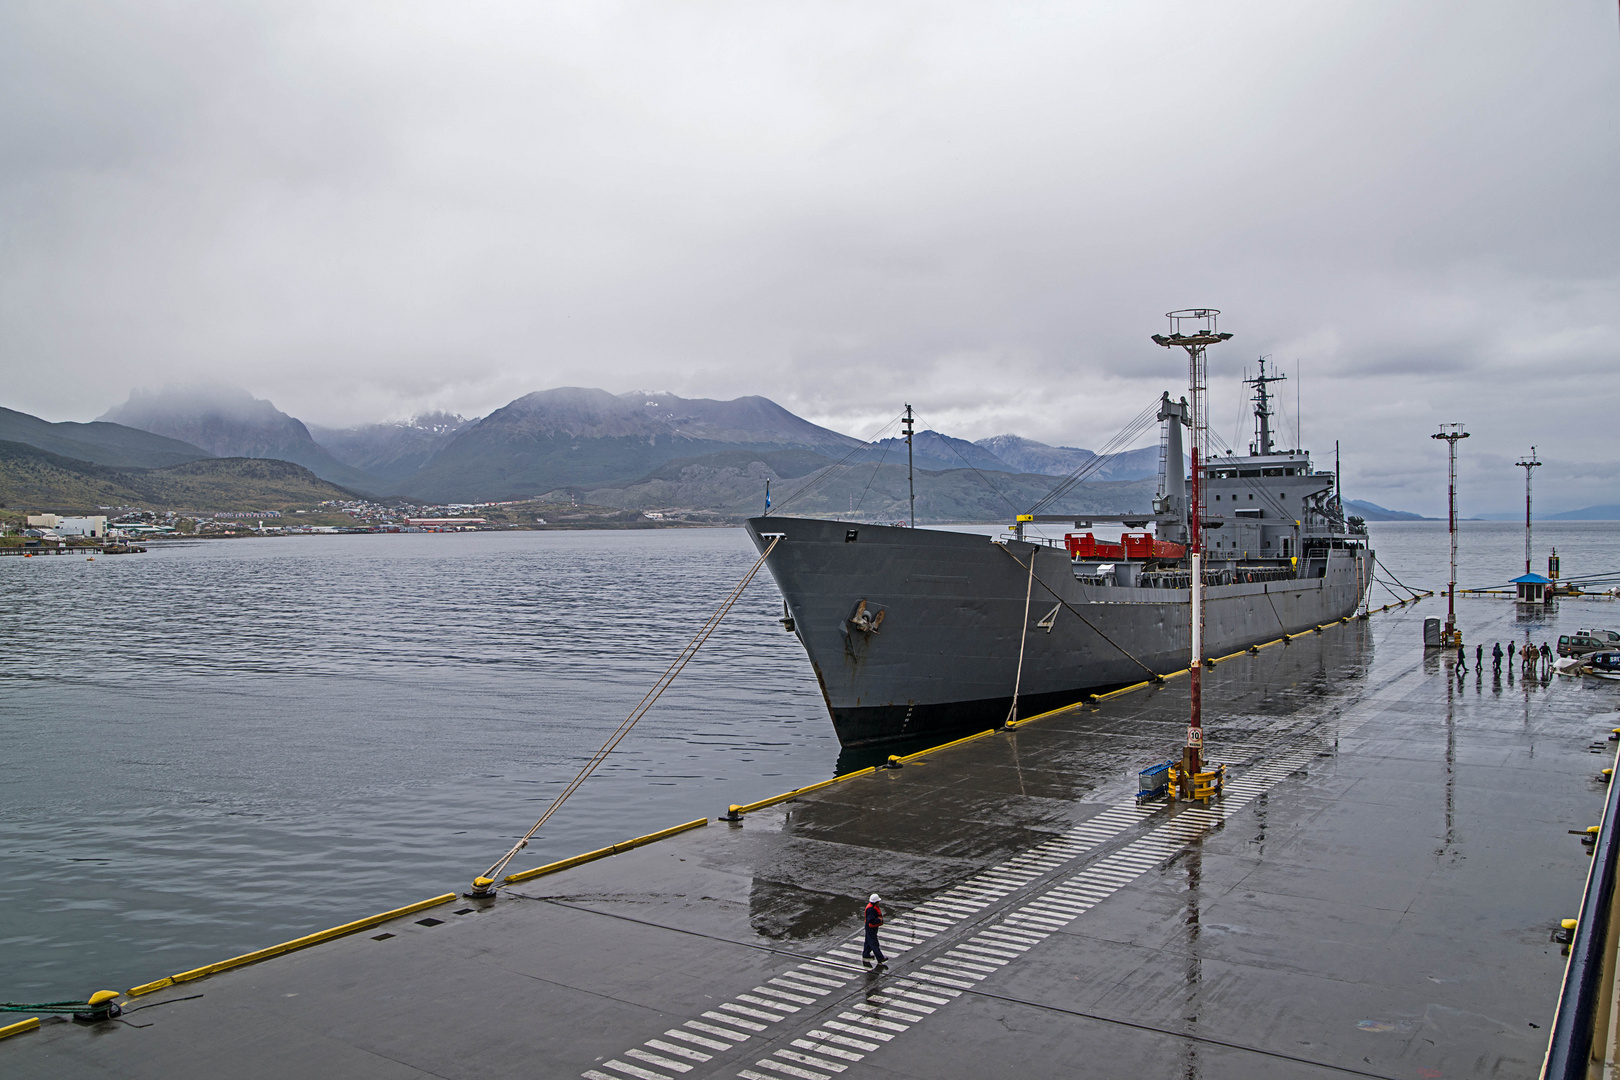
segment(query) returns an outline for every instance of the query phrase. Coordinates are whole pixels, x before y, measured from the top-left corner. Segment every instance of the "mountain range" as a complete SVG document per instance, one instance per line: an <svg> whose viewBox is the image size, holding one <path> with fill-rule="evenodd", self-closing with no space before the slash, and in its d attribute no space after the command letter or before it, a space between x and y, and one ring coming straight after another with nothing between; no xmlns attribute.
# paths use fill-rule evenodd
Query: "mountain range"
<svg viewBox="0 0 1620 1080"><path fill-rule="evenodd" d="M303 466L324 480L353 489L376 489L377 478L340 461L313 439L304 424L243 390L216 386L180 387L168 386L157 392L135 391L125 403L106 412L98 421L120 425L176 440L206 451L205 456L259 458L288 461Z"/></svg>
<svg viewBox="0 0 1620 1080"><path fill-rule="evenodd" d="M738 516L761 510L767 482L778 507L899 520L911 511L903 438L866 442L804 420L767 398L687 399L670 393L565 387L527 394L479 419L437 412L405 421L341 429L312 427L238 388L170 386L136 393L92 424L52 423L11 410L0 410L0 439L35 448L82 468L77 492L112 481L94 469L155 470L208 460L253 459L292 462L345 496L430 504L494 502L542 497L631 510L691 508ZM933 431L919 431L912 443L918 521L994 520L1010 517L1042 498L1058 479L1084 468L1090 476L1054 513L1143 512L1154 491L1161 451L1153 445L1099 459L1093 451L1005 434L971 442ZM28 484L8 488L38 503L46 491L37 474ZM1370 521L1408 516L1365 503Z"/></svg>
<svg viewBox="0 0 1620 1080"><path fill-rule="evenodd" d="M141 468L214 456L285 460L303 466L322 479L367 497L430 503L487 502L550 496L630 509L689 507L744 514L762 507L765 483L771 482L779 500L814 480L817 492L807 500L825 512L862 510L905 515L890 481L907 457L903 438L866 442L809 422L765 398L690 399L658 390L614 394L596 388L564 387L527 394L479 419L437 412L405 421L341 429L310 426L237 388L168 386L156 391L138 391L90 425L54 425L16 412L1 420L0 435L95 464ZM1095 479L1127 485L1095 503L1104 490L1087 485L1078 504L1097 512L1145 507L1158 466L1156 446L1098 461L1092 451L1048 445L1008 434L974 443L932 431L919 431L911 448L918 484L919 515L931 520L1008 516L1042 496L1055 478L1089 465ZM860 476L820 478L835 464ZM80 429L95 429L99 443L90 447ZM121 457L119 438L132 446Z"/></svg>

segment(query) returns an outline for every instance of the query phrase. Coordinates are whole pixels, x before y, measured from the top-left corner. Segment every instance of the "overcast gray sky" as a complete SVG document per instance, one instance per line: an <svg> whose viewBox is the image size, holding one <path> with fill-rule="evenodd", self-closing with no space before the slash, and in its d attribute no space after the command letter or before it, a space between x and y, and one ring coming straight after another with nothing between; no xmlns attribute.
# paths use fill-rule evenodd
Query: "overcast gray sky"
<svg viewBox="0 0 1620 1080"><path fill-rule="evenodd" d="M1341 440L1349 495L1432 513L1444 504L1440 421L1464 420L1465 513L1512 509L1523 497L1515 456L1537 441L1548 510L1620 501L1615 415L1620 323L1620 32L1614 0L1441 3L629 3L90 3L0 2L0 342L7 376L0 403L55 420L93 418L140 386L203 379L240 385L310 422L339 426L442 408L478 416L527 391L568 384L722 397L761 393L820 423L864 435L910 401L930 425L970 439L1008 431L1051 442L1096 447L1162 389L1184 390L1185 366L1149 342L1171 307L1215 305L1235 339L1211 353L1214 426L1233 441L1242 369L1264 353L1303 373L1303 439L1325 462Z"/></svg>

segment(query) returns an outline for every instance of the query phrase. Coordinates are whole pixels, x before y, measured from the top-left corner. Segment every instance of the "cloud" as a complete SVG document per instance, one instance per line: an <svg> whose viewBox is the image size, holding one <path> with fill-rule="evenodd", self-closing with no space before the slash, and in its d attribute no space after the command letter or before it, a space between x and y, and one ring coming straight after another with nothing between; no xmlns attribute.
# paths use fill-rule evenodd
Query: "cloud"
<svg viewBox="0 0 1620 1080"><path fill-rule="evenodd" d="M12 375L5 404L62 420L93 417L137 387L202 379L240 384L309 422L340 425L440 408L475 416L530 390L557 385L660 386L695 397L763 393L819 422L863 435L909 401L935 426L972 439L1009 430L1050 442L1096 446L1164 389L1182 392L1184 367L1148 341L1169 308L1214 303L1237 338L1210 356L1216 429L1241 441L1239 377L1263 353L1304 374L1302 432L1321 457L1340 439L1349 487L1375 502L1434 512L1445 490L1427 434L1442 420L1465 420L1497 461L1539 441L1549 506L1620 499L1612 480L1572 463L1614 462L1608 426L1620 290L1615 199L1620 182L1614 5L1588 0L1553 7L1494 2L1459 11L1391 3L1074 5L633 3L611 4L84 4L64 2L0 8L0 350ZM1480 460L1464 491L1482 511L1512 506L1515 470Z"/></svg>

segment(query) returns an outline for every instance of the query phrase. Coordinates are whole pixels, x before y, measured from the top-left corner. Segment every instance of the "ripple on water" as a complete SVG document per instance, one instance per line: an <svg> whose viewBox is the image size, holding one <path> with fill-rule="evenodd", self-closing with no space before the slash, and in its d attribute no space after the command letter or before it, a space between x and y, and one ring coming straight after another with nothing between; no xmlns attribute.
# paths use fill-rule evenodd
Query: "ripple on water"
<svg viewBox="0 0 1620 1080"><path fill-rule="evenodd" d="M510 844L639 698L755 556L742 530L306 537L160 546L141 556L87 562L4 560L0 631L26 646L0 656L0 732L17 751L0 763L0 807L8 824L0 848L4 993L14 1000L131 985L462 885ZM530 866L831 775L839 750L802 651L777 623L781 597L762 575L675 686L523 856Z"/></svg>

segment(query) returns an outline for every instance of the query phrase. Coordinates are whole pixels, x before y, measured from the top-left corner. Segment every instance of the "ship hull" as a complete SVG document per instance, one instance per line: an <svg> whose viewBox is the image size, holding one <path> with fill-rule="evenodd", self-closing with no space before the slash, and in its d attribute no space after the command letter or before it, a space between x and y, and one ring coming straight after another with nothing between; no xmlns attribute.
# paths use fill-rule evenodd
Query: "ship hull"
<svg viewBox="0 0 1620 1080"><path fill-rule="evenodd" d="M867 746L997 726L1008 719L1017 685L1018 715L1025 716L1080 701L1088 694L1186 668L1189 657L1191 594L1187 589L1127 588L1076 581L1067 552L1040 544L992 541L983 535L810 519L768 517L748 521L750 535L761 549L769 542L762 534L784 534L766 562L808 656L842 745ZM1331 548L1312 576L1205 588L1205 656L1219 656L1353 614L1370 582L1373 555L1363 547Z"/></svg>

